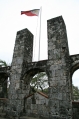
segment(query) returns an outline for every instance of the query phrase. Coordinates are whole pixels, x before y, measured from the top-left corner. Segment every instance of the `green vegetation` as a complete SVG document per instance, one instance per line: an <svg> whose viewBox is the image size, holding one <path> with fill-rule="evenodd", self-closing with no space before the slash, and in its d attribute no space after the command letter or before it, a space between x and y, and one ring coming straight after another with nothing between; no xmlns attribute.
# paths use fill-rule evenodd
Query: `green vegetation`
<svg viewBox="0 0 79 119"><path fill-rule="evenodd" d="M3 67L11 66L10 62L9 64L5 61L0 59L0 66Z"/></svg>
<svg viewBox="0 0 79 119"><path fill-rule="evenodd" d="M30 83L31 88L32 92L38 91L42 91L42 92L47 94L48 92L48 86L49 88L48 82L48 78L45 72L40 72L36 74L32 79ZM79 91L78 87L77 87L73 85L72 84L73 96L74 101L75 100L79 100ZM0 60L0 65L1 67L5 67L9 66L7 62L6 64L6 61Z"/></svg>
<svg viewBox="0 0 79 119"><path fill-rule="evenodd" d="M45 72L41 72L41 73L36 74L32 79L30 83L30 85L33 91L35 90L45 92L47 92L48 88L48 78Z"/></svg>
<svg viewBox="0 0 79 119"><path fill-rule="evenodd" d="M3 67L7 67L9 65L5 62L7 61L0 60L0 66Z"/></svg>
<svg viewBox="0 0 79 119"><path fill-rule="evenodd" d="M77 101L78 99L79 101L79 91L78 87L73 85L72 87L73 93L73 99Z"/></svg>

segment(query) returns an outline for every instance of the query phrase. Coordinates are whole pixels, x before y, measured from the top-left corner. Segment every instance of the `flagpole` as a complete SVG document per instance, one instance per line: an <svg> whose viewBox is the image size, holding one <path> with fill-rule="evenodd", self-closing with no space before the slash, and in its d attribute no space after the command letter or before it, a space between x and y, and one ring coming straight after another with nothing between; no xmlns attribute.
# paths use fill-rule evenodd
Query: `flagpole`
<svg viewBox="0 0 79 119"><path fill-rule="evenodd" d="M37 20L37 24L36 29L36 33L33 40L33 56L32 63L34 60L35 54L35 50L36 42L37 34L38 22L38 18Z"/></svg>
<svg viewBox="0 0 79 119"><path fill-rule="evenodd" d="M40 16L38 17L40 17L39 21L40 19L39 24L39 43L38 56L38 62L40 59L40 45L41 33L41 19L42 7L40 7Z"/></svg>

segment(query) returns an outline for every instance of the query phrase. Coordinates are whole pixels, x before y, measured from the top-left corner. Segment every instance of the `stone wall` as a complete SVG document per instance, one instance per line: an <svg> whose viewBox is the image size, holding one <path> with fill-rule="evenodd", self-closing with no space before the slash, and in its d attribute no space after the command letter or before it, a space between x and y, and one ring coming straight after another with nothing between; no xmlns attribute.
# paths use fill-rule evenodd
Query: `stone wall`
<svg viewBox="0 0 79 119"><path fill-rule="evenodd" d="M11 67L10 80L9 96L9 101L7 109L8 112L7 113L13 116L18 116L23 109L23 100L25 95L25 91L22 91L21 86L21 77L24 64L25 62L25 66L28 62L31 62L32 60L33 43L33 36L29 30L25 29L24 30L18 31L17 34L15 44L14 50L12 63Z"/></svg>
<svg viewBox="0 0 79 119"><path fill-rule="evenodd" d="M79 102L72 102L73 115L73 119L79 119Z"/></svg>
<svg viewBox="0 0 79 119"><path fill-rule="evenodd" d="M12 67L7 66L9 67L0 67L0 98L7 98L8 95L7 90L7 82L8 78L10 75L10 68Z"/></svg>
<svg viewBox="0 0 79 119"><path fill-rule="evenodd" d="M48 104L48 100L49 100L47 95L46 97L40 94L42 93L40 91L39 93L37 92L33 94L28 96L28 97L25 98L25 112L27 116L40 117L48 117L49 115ZM44 95L45 95L45 94L44 93Z"/></svg>
<svg viewBox="0 0 79 119"><path fill-rule="evenodd" d="M49 109L48 114L48 119L72 119L72 105L70 83L70 65L71 67L70 60L69 51L68 46L66 29L64 21L61 15L59 17L52 19L48 20L47 23L48 42L48 60L41 61L37 62L32 62L33 41L33 35L26 29L23 30L18 32L17 33L15 44L13 57L11 71L10 75L11 79L11 83L9 93L9 102L7 110L8 110L8 114L12 115L10 116L15 116L19 118L20 113L24 112L23 111L24 105L24 97L28 95L30 90L30 81L31 79L36 73L41 72L46 72L47 76L48 76L49 88L49 101L48 105Z"/></svg>
<svg viewBox="0 0 79 119"><path fill-rule="evenodd" d="M50 119L72 119L72 107L71 98L70 81L70 65L69 61L70 63L69 53L67 37L66 31L66 27L64 22L62 18L62 16L58 17L53 19L51 19L47 21L48 29L47 27L48 33L48 64L47 62L48 67L49 87L49 101L50 115Z"/></svg>
<svg viewBox="0 0 79 119"><path fill-rule="evenodd" d="M71 76L72 76L74 72L78 69L79 69L79 54L75 54L77 55L71 55L70 58L71 68L71 72L70 70Z"/></svg>

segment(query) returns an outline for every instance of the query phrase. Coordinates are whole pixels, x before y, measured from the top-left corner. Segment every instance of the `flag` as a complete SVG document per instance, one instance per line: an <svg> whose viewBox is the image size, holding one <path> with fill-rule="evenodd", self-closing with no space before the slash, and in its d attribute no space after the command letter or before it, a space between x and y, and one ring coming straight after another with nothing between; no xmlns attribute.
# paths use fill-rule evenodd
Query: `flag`
<svg viewBox="0 0 79 119"><path fill-rule="evenodd" d="M28 16L38 16L39 14L39 9L32 9L34 10L25 11L21 11L21 15L24 14Z"/></svg>
<svg viewBox="0 0 79 119"><path fill-rule="evenodd" d="M39 51L38 56L38 61L40 58L40 44L41 30L41 15L42 7L39 8L41 9L36 9L25 11L21 11L21 15L26 14L24 15L31 16L40 16L38 17L38 21L39 23L38 22L37 27L40 29L35 28L37 29L36 32L36 36L34 36L34 45L35 46L36 37L37 35L37 31L39 31L39 34L38 43L39 44L38 51L39 49L38 53ZM33 48L33 62L34 60L34 51L35 47L34 47ZM38 26L39 25L39 28Z"/></svg>

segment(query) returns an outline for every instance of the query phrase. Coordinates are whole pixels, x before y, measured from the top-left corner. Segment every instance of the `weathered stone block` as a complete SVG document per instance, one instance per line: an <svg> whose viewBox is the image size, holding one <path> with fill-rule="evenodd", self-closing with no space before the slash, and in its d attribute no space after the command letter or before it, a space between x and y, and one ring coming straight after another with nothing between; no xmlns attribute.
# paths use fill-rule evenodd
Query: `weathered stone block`
<svg viewBox="0 0 79 119"><path fill-rule="evenodd" d="M71 118L71 112L72 104L70 103L71 99L71 94L69 86L70 86L70 65L71 67L69 54L68 47L67 38L66 34L66 30L64 22L61 16L53 19L49 20L48 21L48 32L48 60L36 62L32 62L33 42L33 36L30 32L30 31L26 29L18 32L17 33L15 45L13 58L12 62L11 75L11 81L10 90L13 90L9 92L10 96L10 104L15 107L16 107L16 111L12 110L10 110L11 114L12 115L16 115L17 118L21 111L22 113L23 108L25 105L26 114L29 115L37 114L41 116L46 118L46 114L47 115L49 116L49 119L67 119ZM47 76L48 74L49 90L49 105L47 105L47 108L44 104L43 106L45 100L41 99L39 102L41 103L39 105L33 104L32 105L32 100L29 95L30 91L30 83L31 79L34 75L38 73L39 72L46 72ZM73 60L76 59L76 58L71 58L73 63ZM25 101L25 100L25 95L27 99L27 101ZM32 106L31 108L30 104L31 102ZM10 108L12 109L14 107ZM28 98L29 96L29 100ZM28 101L28 105L27 103Z"/></svg>

